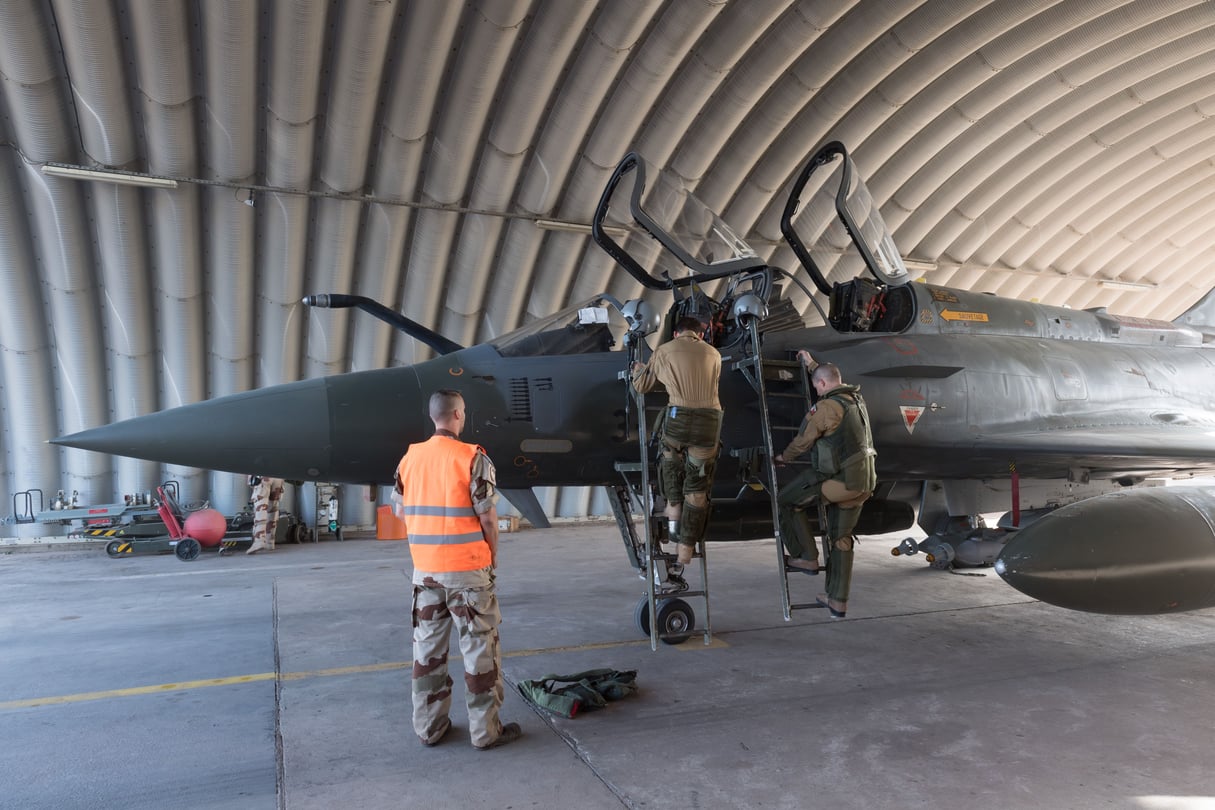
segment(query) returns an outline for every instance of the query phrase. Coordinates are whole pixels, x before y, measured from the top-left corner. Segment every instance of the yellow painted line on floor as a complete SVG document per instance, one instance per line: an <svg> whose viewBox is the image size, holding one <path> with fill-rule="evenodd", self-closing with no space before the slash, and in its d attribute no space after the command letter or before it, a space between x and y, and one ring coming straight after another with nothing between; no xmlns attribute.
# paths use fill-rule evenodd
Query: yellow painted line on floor
<svg viewBox="0 0 1215 810"><path fill-rule="evenodd" d="M324 677L396 670L412 667L412 661L404 661L402 662L389 662L377 664L353 666L287 673L281 674L281 681L293 681Z"/></svg>
<svg viewBox="0 0 1215 810"><path fill-rule="evenodd" d="M274 673L261 673L259 674L190 681L129 688L23 700L0 702L0 710L72 703L119 697L153 694L189 689L237 684L275 679Z"/></svg>
<svg viewBox="0 0 1215 810"><path fill-rule="evenodd" d="M21 700L0 702L0 711L154 694L201 688L234 685L275 680L276 675L272 672L189 681ZM412 660L284 673L278 677L283 681L296 681L327 677L406 669L412 667ZM627 647L648 646L649 641L618 641L504 652L503 658L511 658ZM703 635L695 634L683 645L662 645L666 648L684 652L707 649L725 649L730 645L715 637L709 645L703 644ZM448 660L460 660L461 656L455 655Z"/></svg>

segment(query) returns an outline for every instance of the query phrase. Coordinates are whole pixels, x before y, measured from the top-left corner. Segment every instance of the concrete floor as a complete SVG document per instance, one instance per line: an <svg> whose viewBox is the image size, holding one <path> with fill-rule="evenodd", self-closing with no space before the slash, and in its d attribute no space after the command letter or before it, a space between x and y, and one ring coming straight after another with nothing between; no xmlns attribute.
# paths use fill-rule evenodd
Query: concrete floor
<svg viewBox="0 0 1215 810"><path fill-rule="evenodd" d="M503 535L499 584L507 681L598 667L638 670L639 694L571 720L543 716L509 689L502 717L523 724L522 741L487 753L470 748L458 676L453 734L432 750L420 746L409 725L408 551L404 543L355 540L286 547L262 556L203 557L187 564L167 555L109 560L101 550L0 553L0 808L88 808L616 808L1211 808L1215 801L1215 611L1161 617L1125 618L1072 613L1028 600L993 576L954 576L888 553L898 538L866 539L859 550L848 618L833 621L821 610L801 611L787 624L780 615L772 541L710 546L714 643L706 648L701 637L653 652L632 619L643 585L627 566L614 524L596 523ZM812 600L823 579L792 575L796 600Z"/></svg>

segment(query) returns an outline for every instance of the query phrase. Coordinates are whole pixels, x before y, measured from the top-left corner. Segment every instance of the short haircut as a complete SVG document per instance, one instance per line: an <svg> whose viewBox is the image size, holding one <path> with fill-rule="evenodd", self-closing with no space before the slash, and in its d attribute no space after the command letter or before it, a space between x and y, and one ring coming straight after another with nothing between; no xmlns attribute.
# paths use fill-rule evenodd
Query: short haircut
<svg viewBox="0 0 1215 810"><path fill-rule="evenodd" d="M690 331L700 333L706 329L706 324L697 318L689 316L682 316L677 322L674 331L679 332Z"/></svg>
<svg viewBox="0 0 1215 810"><path fill-rule="evenodd" d="M812 381L840 384L842 380L840 369L834 363L821 363L816 367L812 373Z"/></svg>
<svg viewBox="0 0 1215 810"><path fill-rule="evenodd" d="M432 394L429 401L429 415L432 421L436 422L448 421L463 402L462 394L458 391L453 389L439 389Z"/></svg>

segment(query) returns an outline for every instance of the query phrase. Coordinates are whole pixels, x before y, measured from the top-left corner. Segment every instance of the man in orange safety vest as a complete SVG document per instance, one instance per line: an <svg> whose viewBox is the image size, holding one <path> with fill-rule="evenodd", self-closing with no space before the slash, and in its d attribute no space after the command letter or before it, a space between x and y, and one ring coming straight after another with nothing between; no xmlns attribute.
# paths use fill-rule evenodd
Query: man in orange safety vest
<svg viewBox="0 0 1215 810"><path fill-rule="evenodd" d="M498 631L501 615L494 590L498 535L495 468L481 447L458 440L466 419L465 401L459 391L440 389L429 399L429 415L437 430L428 441L410 445L397 467L396 488L400 494L414 568L412 610L413 642L412 694L414 731L427 747L439 743L450 729L451 680L447 667L450 630L456 626L465 669L466 699L472 745L482 750L510 743L522 736L519 723L502 724L498 715L504 694Z"/></svg>

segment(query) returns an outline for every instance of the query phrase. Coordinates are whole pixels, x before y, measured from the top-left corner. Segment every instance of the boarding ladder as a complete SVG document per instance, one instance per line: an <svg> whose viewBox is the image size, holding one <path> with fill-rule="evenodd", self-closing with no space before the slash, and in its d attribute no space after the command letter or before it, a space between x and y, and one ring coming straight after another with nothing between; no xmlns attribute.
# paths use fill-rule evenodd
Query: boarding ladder
<svg viewBox="0 0 1215 810"><path fill-rule="evenodd" d="M804 366L797 360L767 359L763 358L758 319L753 318L748 325L749 332L748 349L731 367L735 370L741 372L757 393L764 446L736 452L754 457L758 453L764 460L765 488L770 498L780 586L781 602L784 619L789 622L793 610L822 607L816 602L795 604L791 602L784 544L780 531L778 499L779 489L774 458L778 451L774 445L773 432L779 432L793 437L800 428L800 422L792 425L773 425L770 405L773 400L794 399L799 401L801 413L806 413L812 404L810 378ZM821 502L819 527L825 528L825 521L821 519Z"/></svg>
<svg viewBox="0 0 1215 810"><path fill-rule="evenodd" d="M619 376L626 382L631 408L637 419L639 462L616 462L615 469L622 474L623 484L610 488L612 508L633 566L639 569L646 582L646 594L637 606L635 617L640 627L649 634L651 650L656 651L659 639L668 644L680 644L695 632L695 615L685 598L700 597L704 603L704 645L711 644L711 629L707 563L704 539L697 542L692 563L699 561L701 587L682 589L664 588L668 564L675 562L676 554L662 550L660 543L667 531L665 515L659 506L660 496L652 474L649 424L662 408L653 407L647 410L645 395L635 390L631 383L631 369L635 358L635 348L630 345L628 366ZM639 533L632 518L634 512L641 514L643 531ZM685 577L692 571L690 563L683 572Z"/></svg>

